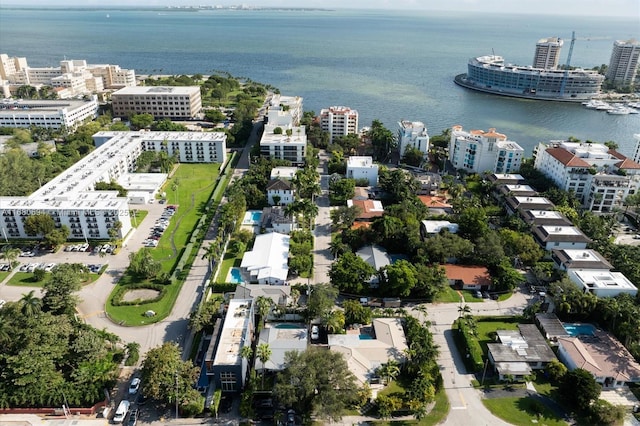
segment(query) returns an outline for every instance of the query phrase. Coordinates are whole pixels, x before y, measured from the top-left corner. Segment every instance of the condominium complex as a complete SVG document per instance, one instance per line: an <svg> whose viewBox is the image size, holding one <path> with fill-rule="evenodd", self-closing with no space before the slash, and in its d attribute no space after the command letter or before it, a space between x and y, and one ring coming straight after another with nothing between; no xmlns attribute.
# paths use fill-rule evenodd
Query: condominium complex
<svg viewBox="0 0 640 426"><path fill-rule="evenodd" d="M348 107L342 106L334 106L320 111L320 123L322 130L329 132L331 143L336 138L350 134L357 134L358 130L358 112Z"/></svg>
<svg viewBox="0 0 640 426"><path fill-rule="evenodd" d="M519 170L524 154L524 150L518 143L508 140L504 134L497 133L495 127L486 132L479 130L464 131L462 126L453 126L451 133L451 138L449 144L449 160L455 169L461 169L473 173L481 173L487 171L498 173L513 173Z"/></svg>
<svg viewBox="0 0 640 426"><path fill-rule="evenodd" d="M563 45L563 40L557 37L551 37L547 38L541 39L537 42L533 63L533 68L548 69L555 69L558 67L560 52Z"/></svg>
<svg viewBox="0 0 640 426"><path fill-rule="evenodd" d="M61 100L5 100L0 103L0 127L27 128L34 126L55 129L59 129L63 128L72 130L86 120L92 120L97 117L98 107L97 98L93 95L89 101L71 99Z"/></svg>
<svg viewBox="0 0 640 426"><path fill-rule="evenodd" d="M283 96L279 94L274 94L269 101L266 117L268 123L278 126L299 126L303 115L303 98L296 96Z"/></svg>
<svg viewBox="0 0 640 426"><path fill-rule="evenodd" d="M157 118L182 119L194 119L202 109L200 86L137 86L124 88L112 93L111 98L114 117L128 117L133 114L150 114Z"/></svg>
<svg viewBox="0 0 640 426"><path fill-rule="evenodd" d="M398 132L398 140L399 152L402 157L405 153L407 148L410 147L420 150L426 157L429 147L429 136L426 127L423 122L417 121L408 121L404 120L398 123L399 127Z"/></svg>
<svg viewBox="0 0 640 426"><path fill-rule="evenodd" d="M307 139L305 126L277 126L269 123L264 125L264 130L260 142L260 155L275 159L289 160L293 165L303 165L305 161Z"/></svg>
<svg viewBox="0 0 640 426"><path fill-rule="evenodd" d="M622 208L624 200L627 196L636 193L640 188L640 164L628 158L620 153L601 144L559 141L553 141L548 144L540 143L535 151L535 168L554 181L560 189L574 193L581 202L583 207L596 212L611 212L616 208Z"/></svg>
<svg viewBox="0 0 640 426"><path fill-rule="evenodd" d="M634 39L625 41L619 40L614 42L613 48L608 68L605 76L610 82L617 86L628 86L633 84L637 73L640 53L640 42Z"/></svg>
<svg viewBox="0 0 640 426"><path fill-rule="evenodd" d="M116 229L120 238L125 236L130 230L129 205L132 199L149 199L159 188L164 179L155 179L156 186L146 189L149 193L143 196L135 191L128 194L129 198L119 197L117 191L95 191L95 183L116 181L126 187L129 181L140 182L140 174L133 174L136 168L136 160L143 151L161 149L169 153L180 151L180 157L186 162L192 161L225 162L226 135L218 132L204 133L170 132L100 132L93 136L97 148L92 152L29 196L21 197L0 197L0 230L2 238L30 238L24 227L24 220L31 215L45 213L53 217L57 227L65 225L71 230L70 239L108 239L110 229ZM217 154L203 155L204 161L195 156L191 161L185 153L199 150L206 152L214 150Z"/></svg>
<svg viewBox="0 0 640 426"><path fill-rule="evenodd" d="M118 65L102 64L87 64L85 60L62 60L59 67L29 67L26 58L10 57L5 54L0 54L0 85L4 96L8 97L15 93L20 86L27 85L38 87L47 85L54 87L59 98L66 98L101 92L108 89L115 89L136 85L135 70L121 69Z"/></svg>

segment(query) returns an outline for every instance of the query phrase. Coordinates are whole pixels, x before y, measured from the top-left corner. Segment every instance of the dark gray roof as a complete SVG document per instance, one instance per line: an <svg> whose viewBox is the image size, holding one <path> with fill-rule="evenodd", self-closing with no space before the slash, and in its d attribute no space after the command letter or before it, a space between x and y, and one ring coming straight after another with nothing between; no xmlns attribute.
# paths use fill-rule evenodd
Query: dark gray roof
<svg viewBox="0 0 640 426"><path fill-rule="evenodd" d="M291 190L291 183L288 181L280 179L273 179L268 182L266 189L269 190Z"/></svg>

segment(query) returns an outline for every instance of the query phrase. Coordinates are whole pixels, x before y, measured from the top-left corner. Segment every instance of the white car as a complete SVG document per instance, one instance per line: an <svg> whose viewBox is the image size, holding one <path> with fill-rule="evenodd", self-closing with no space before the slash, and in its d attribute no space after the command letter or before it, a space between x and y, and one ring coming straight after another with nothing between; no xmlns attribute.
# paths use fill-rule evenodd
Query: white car
<svg viewBox="0 0 640 426"><path fill-rule="evenodd" d="M51 272L52 270L56 265L56 263L48 263L44 268L45 271L47 272Z"/></svg>
<svg viewBox="0 0 640 426"><path fill-rule="evenodd" d="M138 392L140 385L141 382L139 378L135 377L137 378L133 378L130 384L128 392L130 395L134 395Z"/></svg>
<svg viewBox="0 0 640 426"><path fill-rule="evenodd" d="M319 328L317 325L313 325L311 329L311 338L312 340L316 340L319 339Z"/></svg>

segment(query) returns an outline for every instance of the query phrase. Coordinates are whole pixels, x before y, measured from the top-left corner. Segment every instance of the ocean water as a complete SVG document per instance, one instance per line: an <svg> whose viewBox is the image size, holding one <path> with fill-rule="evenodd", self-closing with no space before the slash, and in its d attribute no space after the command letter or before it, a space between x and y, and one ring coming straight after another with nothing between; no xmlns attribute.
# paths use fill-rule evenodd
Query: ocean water
<svg viewBox="0 0 640 426"><path fill-rule="evenodd" d="M565 39L561 62L566 62L572 30L577 34L570 65L588 67L608 64L614 39L640 38L638 17L620 18L408 12L347 10L217 10L182 12L159 9L20 9L0 8L0 53L26 57L31 66L57 66L62 59L85 59L91 63L114 63L142 74L207 74L219 70L274 86L284 94L303 96L305 110L316 111L332 105L346 105L359 111L361 128L377 118L394 131L399 120L417 120L425 122L432 136L457 123L467 129L495 128L523 146L529 154L538 142L570 137L601 142L612 140L619 144L623 153L630 154L634 145L633 134L640 133L640 115L617 116L585 109L581 105L513 99L478 93L456 86L453 82L454 75L465 72L469 57L493 53L503 56L506 62L522 65L531 64L537 39L555 35Z"/></svg>

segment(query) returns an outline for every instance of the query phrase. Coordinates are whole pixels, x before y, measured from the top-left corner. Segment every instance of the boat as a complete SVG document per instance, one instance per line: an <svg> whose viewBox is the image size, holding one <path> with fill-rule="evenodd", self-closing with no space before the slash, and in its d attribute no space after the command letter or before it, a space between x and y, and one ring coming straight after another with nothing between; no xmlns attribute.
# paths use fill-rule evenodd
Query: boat
<svg viewBox="0 0 640 426"><path fill-rule="evenodd" d="M595 99L592 99L591 101L581 103L587 108L590 109L607 109L611 105L603 101Z"/></svg>
<svg viewBox="0 0 640 426"><path fill-rule="evenodd" d="M614 106L616 107L612 107L606 111L608 114L617 115L625 115L630 114L630 109L624 106Z"/></svg>
<svg viewBox="0 0 640 426"><path fill-rule="evenodd" d="M596 110L607 111L614 109L615 107L610 104L606 103L607 102L603 102L595 108Z"/></svg>

